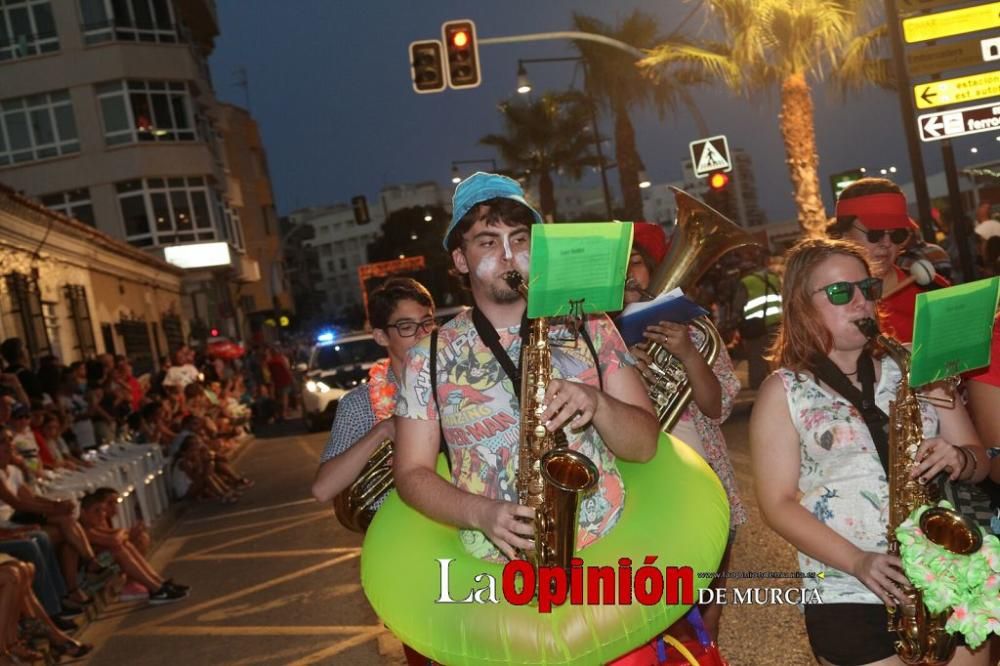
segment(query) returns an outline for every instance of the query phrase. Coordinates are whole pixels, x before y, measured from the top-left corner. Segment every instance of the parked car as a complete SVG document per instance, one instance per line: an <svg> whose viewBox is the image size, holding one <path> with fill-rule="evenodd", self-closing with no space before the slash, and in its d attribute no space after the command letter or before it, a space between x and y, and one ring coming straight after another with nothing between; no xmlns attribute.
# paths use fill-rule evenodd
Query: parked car
<svg viewBox="0 0 1000 666"><path fill-rule="evenodd" d="M302 392L303 414L310 430L318 430L330 427L340 398L350 389L367 382L369 371L373 364L386 355L385 349L377 344L370 333L353 334L340 337L328 333L319 336L310 353L309 363L297 367L303 374L304 388Z"/></svg>

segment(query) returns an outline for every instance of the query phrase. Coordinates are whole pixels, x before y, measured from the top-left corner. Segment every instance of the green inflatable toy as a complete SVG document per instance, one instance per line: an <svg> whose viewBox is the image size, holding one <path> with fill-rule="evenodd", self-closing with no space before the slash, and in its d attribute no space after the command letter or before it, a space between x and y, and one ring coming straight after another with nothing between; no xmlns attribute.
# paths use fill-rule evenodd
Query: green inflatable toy
<svg viewBox="0 0 1000 666"><path fill-rule="evenodd" d="M441 664L592 664L612 661L649 641L686 613L690 605L666 602L662 594L658 603L646 605L633 598L629 604L562 604L543 614L536 603L515 606L506 602L502 592L503 565L481 561L465 553L456 529L430 520L401 501L393 492L379 509L365 537L361 558L362 586L380 620L404 643ZM657 556L654 565L662 575L666 567L692 567L694 574L694 596L712 581L696 574L716 571L728 540L729 508L725 492L711 468L687 445L662 433L655 458L646 464L617 461L626 487L626 502L620 521L606 536L578 553L585 567L603 566L619 568L619 558L631 558L633 578L649 557ZM445 599L466 603L440 603L444 565L449 585ZM489 602L489 576L495 581L495 603ZM448 476L443 457L439 459L438 473Z"/></svg>

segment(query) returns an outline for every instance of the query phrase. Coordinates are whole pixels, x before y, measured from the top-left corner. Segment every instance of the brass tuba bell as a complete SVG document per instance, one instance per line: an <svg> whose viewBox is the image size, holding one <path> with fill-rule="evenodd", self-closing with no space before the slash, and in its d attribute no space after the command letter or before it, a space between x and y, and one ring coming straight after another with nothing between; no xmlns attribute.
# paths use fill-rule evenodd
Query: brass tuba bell
<svg viewBox="0 0 1000 666"><path fill-rule="evenodd" d="M674 192L677 206L677 228L667 254L654 273L649 288L643 292L653 298L679 287L686 292L691 290L722 256L735 249L747 246L761 246L749 233L706 204L680 189L671 187ZM657 378L647 387L651 399L656 407L658 420L664 433L672 430L692 397L692 388L681 363L658 343L651 343L646 351L652 359L649 369ZM720 334L708 317L700 317L689 323L704 333L705 340L697 349L709 365L713 364L723 344Z"/></svg>

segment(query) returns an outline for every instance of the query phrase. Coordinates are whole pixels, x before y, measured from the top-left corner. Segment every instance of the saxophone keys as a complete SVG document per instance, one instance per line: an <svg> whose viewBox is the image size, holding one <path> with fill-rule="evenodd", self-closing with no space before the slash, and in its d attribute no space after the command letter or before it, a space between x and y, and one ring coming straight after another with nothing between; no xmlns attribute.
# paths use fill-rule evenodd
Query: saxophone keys
<svg viewBox="0 0 1000 666"><path fill-rule="evenodd" d="M546 436L547 432L545 425L539 424L534 427L533 433L536 438L542 438Z"/></svg>

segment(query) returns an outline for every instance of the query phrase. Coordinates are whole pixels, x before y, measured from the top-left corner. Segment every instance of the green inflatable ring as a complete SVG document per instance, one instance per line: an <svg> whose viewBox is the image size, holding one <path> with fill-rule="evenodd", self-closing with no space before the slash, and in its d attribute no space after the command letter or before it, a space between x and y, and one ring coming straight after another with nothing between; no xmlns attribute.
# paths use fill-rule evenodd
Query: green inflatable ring
<svg viewBox="0 0 1000 666"><path fill-rule="evenodd" d="M517 606L505 603L502 593L502 565L484 562L465 553L456 529L430 520L401 501L395 492L381 506L365 537L361 558L362 586L377 615L400 640L427 657L444 664L591 664L611 661L645 643L681 617L690 607L682 604L630 605L563 605L541 614L535 604ZM697 572L716 571L728 540L729 508L726 494L714 472L690 447L667 435L661 435L656 456L647 464L618 462L626 488L626 502L622 517L610 533L578 554L586 565L618 566L619 557L632 558L633 576L647 556L658 555L655 565L662 573L665 566L692 566L696 591L712 581L697 576ZM472 590L487 586L473 578L484 572L494 576L499 603L435 603L441 592L441 558L453 559L449 569L450 597L463 601ZM439 461L438 472L447 477L443 456Z"/></svg>

